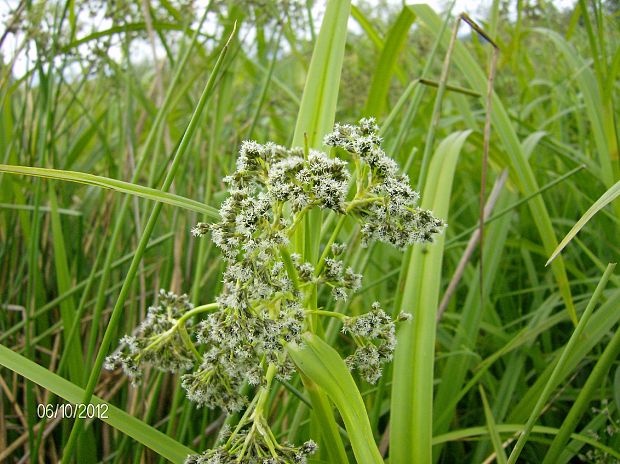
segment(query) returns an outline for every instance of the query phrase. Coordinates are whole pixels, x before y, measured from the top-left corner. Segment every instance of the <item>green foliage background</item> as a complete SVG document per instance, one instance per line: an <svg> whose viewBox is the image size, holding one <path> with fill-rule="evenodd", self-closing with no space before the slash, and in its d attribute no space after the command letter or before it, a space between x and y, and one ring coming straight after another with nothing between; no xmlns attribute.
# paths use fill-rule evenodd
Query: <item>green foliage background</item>
<svg viewBox="0 0 620 464"><path fill-rule="evenodd" d="M413 312L415 322L401 329L396 359L375 387L355 378L361 399L332 387L317 363L332 356L322 339L346 354L352 350L336 325L326 323L314 348L317 359L298 360L321 391L306 391L299 378L273 390L270 421L278 436L298 443L312 436L322 447L314 462L334 462L329 443L321 443L321 429L338 430L349 462L374 462L378 452L386 462L506 462L527 420L535 424L519 458L524 462L617 462L620 458L619 278L608 270L602 289L593 296L608 263L617 261L620 205L617 199L592 218L550 267L544 266L557 244L606 190L617 196L620 177L617 106L620 70L618 2L582 1L562 11L545 1L492 2L480 25L500 46L493 107L487 192L497 189L482 246L465 259L460 280L436 324L437 310L478 225L489 45L462 23L446 83L439 80L454 19L423 6L373 6L368 2L352 2L348 32L344 31L349 2L331 0L331 13L323 20L311 2L210 2L205 26L195 35L205 5L188 6L162 0L153 2L17 2L0 37L0 164L65 170L92 174L63 181L0 172L0 395L0 461L56 462L70 438L72 420L39 420L36 404L81 401L115 302L123 315L110 333L113 342L139 324L160 287L187 294L195 304L209 302L219 293L223 264L209 240L193 240L189 231L226 197L221 179L231 171L242 139L301 144L310 125L324 134L335 121L354 122L364 115L377 117L387 151L404 167L427 204L450 224L439 243L402 252L381 244L353 252L346 260L365 276L363 289L345 305L319 294L319 304L353 315L365 313L375 299L391 310ZM103 371L93 393L116 407L107 422L91 421L77 439L79 462L138 462L181 461L188 451L211 447L225 418L219 411L199 410L186 400L178 378L151 370L140 388L132 389L120 372ZM178 162L168 195L165 179L209 76L214 79L204 111L194 119L195 131ZM126 275L156 204L161 210L131 282ZM305 405L322 395L332 424ZM214 66L236 20L238 30L219 69ZM316 250L321 244L321 219L308 221ZM426 182L419 181L425 153L431 158ZM571 319L573 308L584 329L570 344L576 325ZM324 42L320 21L332 26L332 42ZM356 241L356 229L342 231L340 241ZM368 426L352 419L364 405ZM21 74L12 59L28 57ZM438 106L436 84L447 89ZM531 415L542 397L541 418ZM581 318L590 301L593 315ZM117 297L125 282L126 300ZM127 182L107 184L101 178Z"/></svg>

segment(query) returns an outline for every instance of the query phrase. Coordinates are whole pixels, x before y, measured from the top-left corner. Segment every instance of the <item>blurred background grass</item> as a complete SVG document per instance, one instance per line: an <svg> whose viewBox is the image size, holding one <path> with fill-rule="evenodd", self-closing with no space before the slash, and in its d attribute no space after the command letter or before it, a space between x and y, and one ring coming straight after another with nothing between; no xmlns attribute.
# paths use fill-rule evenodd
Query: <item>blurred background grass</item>
<svg viewBox="0 0 620 464"><path fill-rule="evenodd" d="M158 188L217 57L222 37L237 20L240 28L194 138L172 185L173 192L217 207L224 196L221 180L233 167L238 146L244 138L290 144L323 6L299 1L212 2L188 62L171 93L168 111L159 111L180 61L206 5L161 0L150 2L11 2L5 12L0 42L0 154L2 163L81 171ZM491 134L489 191L500 182L494 213L508 211L487 226L484 254L484 299L481 304L478 285L479 252L466 261L462 277L439 322L436 341L434 421L435 462L479 462L495 458L478 384L483 387L504 444L514 443L514 429L500 427L525 422L573 328L553 271L544 266L548 256L532 202L543 201L557 239L561 239L595 200L620 179L618 162L617 105L620 61L617 1L565 3L498 0L486 5L466 4L501 48L494 88L539 188L562 179L541 193L524 186L510 159L510 148L495 125ZM110 238L125 195L85 185L0 174L0 343L84 387L105 327L151 207L147 200L132 197L112 250ZM436 43L440 29L418 14L406 30L392 69L380 67L403 7L395 2L353 2L341 79L327 84L339 87L336 121L353 122L371 108L382 128L386 147L416 183L432 122L436 88L412 83L419 78L438 81L446 48ZM193 240L189 231L200 215L164 205L128 300L117 336L133 331L160 287L188 294L195 303L210 302L219 291L222 262L209 240ZM478 221L484 99L447 89L434 137L438 142L457 132L470 129L454 174L439 291L440 301ZM142 387L131 389L122 373L104 371L95 393L195 450L210 447L224 418L219 411L196 410L185 398L177 378L151 371ZM71 429L71 420L38 420L32 406L48 401L48 393L3 368L0 387L0 462L56 462ZM545 408L541 425L559 429L618 325L618 278L613 275L581 343ZM618 462L601 447L620 450L620 368L612 356L574 429L600 446L572 439L556 461ZM618 260L618 200L592 219L564 253L566 273L578 315L582 313L608 262ZM364 289L341 310L354 314L366 311L372 300L397 309L401 292L397 282L404 254L380 244L348 259L365 272ZM95 420L81 440L83 462L155 462L160 458L109 426ZM359 383L380 449L388 456L391 377L387 372L378 387ZM306 410L297 418L299 398L280 387L273 405L274 430L291 438L310 436ZM457 39L485 72L490 48L463 26ZM527 462L540 462L553 437L538 430L520 457ZM458 62L449 73L448 84L479 92ZM388 84L386 97L373 101L372 83L382 71ZM81 315L78 334L69 350L67 337L77 310ZM110 271L106 285L101 286L101 270ZM108 252L115 265L102 267ZM333 336L346 354L346 340ZM509 174L504 184L500 174L507 168ZM290 424L302 425L293 435Z"/></svg>

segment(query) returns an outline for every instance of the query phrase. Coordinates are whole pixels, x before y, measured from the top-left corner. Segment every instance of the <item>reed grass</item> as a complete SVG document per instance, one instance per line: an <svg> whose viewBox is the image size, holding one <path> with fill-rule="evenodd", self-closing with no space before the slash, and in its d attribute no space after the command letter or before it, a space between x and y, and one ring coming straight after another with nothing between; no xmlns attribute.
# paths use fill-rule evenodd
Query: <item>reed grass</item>
<svg viewBox="0 0 620 464"><path fill-rule="evenodd" d="M121 336L135 330L162 287L186 295L198 307L217 299L226 265L210 238L194 239L189 231L198 222L216 222L227 191L221 179L234 172L238 147L247 139L330 152L322 140L338 122L354 123L362 117L376 117L384 147L420 191L421 205L448 223L446 230L431 243L419 243L402 250L380 241L363 248L360 227L325 208L303 216L282 253L289 274L296 284L292 251L320 268L333 241L348 245L342 262L363 275L362 287L346 301L339 301L315 282L305 294L306 334L286 348L297 372L287 381L267 375L267 385L243 387L243 394L257 401L278 443L316 441L319 449L307 459L310 463L565 462L615 462L620 459L619 279L613 270L619 254L620 171L618 149L619 11L611 1L580 2L563 11L548 3L533 11L517 1L513 16L497 0L471 29L452 34L459 12L436 12L424 4L375 11L364 2L328 0L318 15L315 2L211 2L191 10L174 1L137 2L126 10L108 8L109 20L102 26L83 21L91 1L18 2L0 42L0 462L183 462L188 455L218 446L221 426L243 424L244 414L196 407L187 399L179 376L147 368L141 385L132 387L120 371L101 370ZM397 325L394 357L376 384L369 384L343 361L357 346L342 330L343 321L366 314L375 300L395 319L402 310L414 317ZM38 404L90 403L109 407L106 419L80 420L38 417ZM489 39L498 47L497 68L493 73ZM133 54L141 43L148 51L144 57Z"/></svg>

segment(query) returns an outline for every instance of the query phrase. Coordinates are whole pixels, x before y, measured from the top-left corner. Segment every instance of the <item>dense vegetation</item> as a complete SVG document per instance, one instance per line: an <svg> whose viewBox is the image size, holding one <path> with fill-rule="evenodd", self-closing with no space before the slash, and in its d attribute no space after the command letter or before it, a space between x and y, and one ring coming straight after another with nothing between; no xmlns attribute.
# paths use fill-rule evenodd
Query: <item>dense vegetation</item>
<svg viewBox="0 0 620 464"><path fill-rule="evenodd" d="M476 23L455 11L435 12L427 5L394 6L393 2L226 0L208 2L13 1L0 37L0 462L185 462L314 463L620 462L620 281L613 266L620 252L620 171L617 100L620 89L620 12L616 1L582 0L564 10L544 1L493 1ZM69 418L84 403L83 418Z"/></svg>

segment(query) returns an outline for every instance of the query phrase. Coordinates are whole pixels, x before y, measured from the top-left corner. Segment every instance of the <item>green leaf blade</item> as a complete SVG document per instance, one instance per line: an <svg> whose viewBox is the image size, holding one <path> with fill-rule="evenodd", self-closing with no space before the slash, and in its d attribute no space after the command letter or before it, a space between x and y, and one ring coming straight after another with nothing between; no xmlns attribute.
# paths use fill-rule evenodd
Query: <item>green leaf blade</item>
<svg viewBox="0 0 620 464"><path fill-rule="evenodd" d="M391 408L390 456L393 462L432 462L433 377L436 318L445 238L442 234L432 245L420 244L413 247L408 267L405 287L400 310L414 314L412 323L404 325L398 333L398 343L395 351ZM422 199L422 207L433 211L436 216L447 219L453 179L459 153L470 131L452 133L439 146L430 166Z"/></svg>
<svg viewBox="0 0 620 464"><path fill-rule="evenodd" d="M43 168L0 164L0 172L53 179L85 184L113 190L123 193L134 195L154 201L179 207L207 215L210 219L219 220L219 210L194 200L190 199L168 192L127 182L82 172Z"/></svg>
<svg viewBox="0 0 620 464"><path fill-rule="evenodd" d="M330 346L314 334L308 333L303 335L305 347L289 345L287 349L294 362L303 373L323 389L331 400L335 404L343 419L357 462L366 464L383 463L381 456L375 443L365 406L355 382L340 355Z"/></svg>

